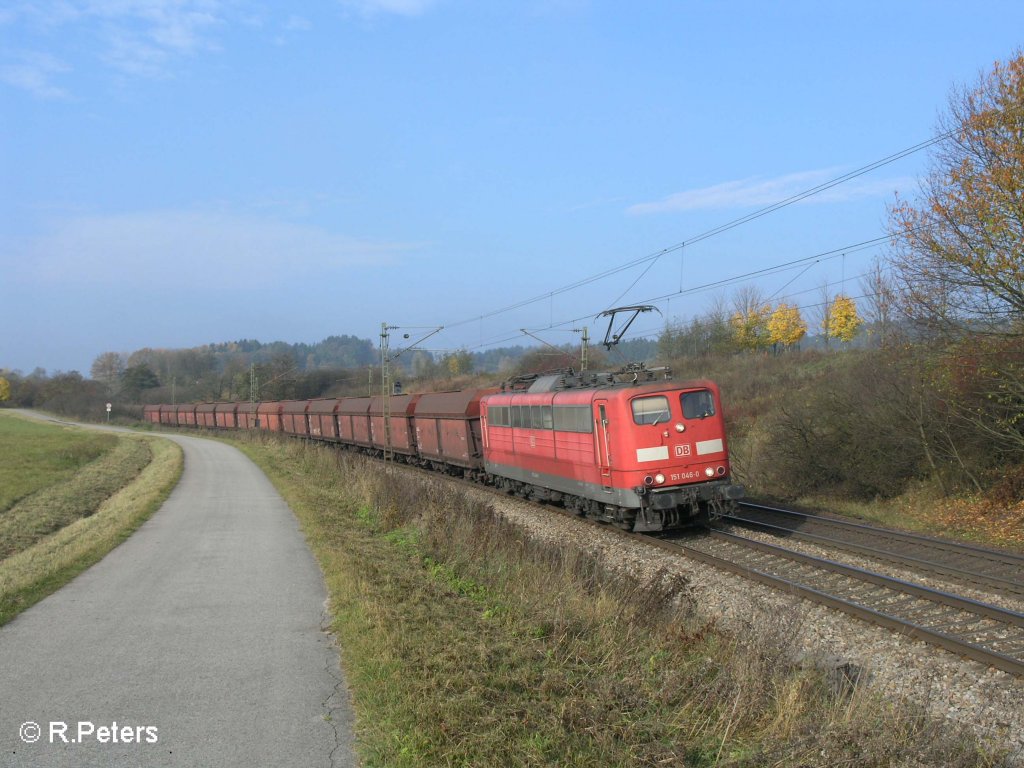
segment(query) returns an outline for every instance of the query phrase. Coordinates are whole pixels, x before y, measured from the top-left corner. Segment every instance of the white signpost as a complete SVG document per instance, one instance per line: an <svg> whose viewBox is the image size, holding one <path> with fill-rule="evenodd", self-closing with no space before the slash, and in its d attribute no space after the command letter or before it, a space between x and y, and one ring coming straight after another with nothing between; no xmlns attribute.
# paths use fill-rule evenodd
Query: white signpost
<svg viewBox="0 0 1024 768"><path fill-rule="evenodd" d="M107 422L109 423L110 419L110 415L112 408L112 404L108 402L107 404L106 402Z"/></svg>

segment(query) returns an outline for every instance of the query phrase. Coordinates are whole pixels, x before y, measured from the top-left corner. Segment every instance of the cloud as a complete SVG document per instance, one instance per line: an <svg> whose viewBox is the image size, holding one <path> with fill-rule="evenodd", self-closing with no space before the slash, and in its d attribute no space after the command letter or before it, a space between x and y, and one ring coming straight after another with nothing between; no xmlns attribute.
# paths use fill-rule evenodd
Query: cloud
<svg viewBox="0 0 1024 768"><path fill-rule="evenodd" d="M172 62L178 58L218 48L213 32L226 23L228 6L223 0L43 0L39 2L22 3L0 15L0 24L17 28L24 39L37 39L40 44L52 45L55 39L65 43L65 58L87 52L123 73L135 76L166 76ZM54 70L34 68L23 62L4 66L3 81L52 99L58 89L44 76L54 74ZM86 40L85 44L67 45L67 40Z"/></svg>
<svg viewBox="0 0 1024 768"><path fill-rule="evenodd" d="M432 6L436 4L436 0L341 0L342 5L365 15L390 14L406 16L415 16L423 14Z"/></svg>
<svg viewBox="0 0 1024 768"><path fill-rule="evenodd" d="M309 31L312 27L311 22L302 16L294 15L290 15L286 21L284 27L286 31Z"/></svg>
<svg viewBox="0 0 1024 768"><path fill-rule="evenodd" d="M213 290L237 291L269 286L286 276L292 278L336 275L341 269L372 266L393 262L401 253L416 249L416 244L385 242L343 236L318 228L277 220L232 214L185 211L161 211L65 219L53 227L51 231L19 247L9 245L4 249L15 256L11 263L27 283L39 285L98 284L158 288L185 285L200 279Z"/></svg>
<svg viewBox="0 0 1024 768"><path fill-rule="evenodd" d="M703 210L769 206L834 179L844 174L841 169L832 168L791 174L769 179L757 177L725 182L712 186L674 193L658 201L635 204L627 208L627 214L638 215ZM914 180L907 176L878 180L853 179L811 196L800 202L823 204L886 196L914 184Z"/></svg>
<svg viewBox="0 0 1024 768"><path fill-rule="evenodd" d="M70 71L70 67L58 59L46 53L26 52L15 57L16 61L0 66L0 81L29 92L41 99L53 100L67 98L68 94L65 90L54 83L54 76Z"/></svg>
<svg viewBox="0 0 1024 768"><path fill-rule="evenodd" d="M85 14L100 23L100 37L106 41L108 51L101 57L111 66L133 76L156 76L166 74L171 58L188 56L202 50L215 50L217 47L210 33L222 23L222 4L213 0L92 0L85 4Z"/></svg>

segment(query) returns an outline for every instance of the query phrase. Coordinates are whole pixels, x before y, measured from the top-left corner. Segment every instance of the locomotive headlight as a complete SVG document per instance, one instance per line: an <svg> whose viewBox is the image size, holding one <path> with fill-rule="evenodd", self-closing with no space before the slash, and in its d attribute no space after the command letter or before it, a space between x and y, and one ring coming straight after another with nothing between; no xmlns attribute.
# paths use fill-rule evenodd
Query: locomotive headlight
<svg viewBox="0 0 1024 768"><path fill-rule="evenodd" d="M715 471L712 467L708 467L705 469L705 473L707 477L713 477L715 473Z"/></svg>
<svg viewBox="0 0 1024 768"><path fill-rule="evenodd" d="M657 474L656 474L654 479L657 484L662 484L665 482L665 478L664 474L660 473L659 473Z"/></svg>
<svg viewBox="0 0 1024 768"><path fill-rule="evenodd" d="M685 431L685 425L682 423L676 423L675 426L675 430L680 433L681 433Z"/></svg>
<svg viewBox="0 0 1024 768"><path fill-rule="evenodd" d="M655 479L648 475L644 477L644 483L646 486L650 486L654 483Z"/></svg>

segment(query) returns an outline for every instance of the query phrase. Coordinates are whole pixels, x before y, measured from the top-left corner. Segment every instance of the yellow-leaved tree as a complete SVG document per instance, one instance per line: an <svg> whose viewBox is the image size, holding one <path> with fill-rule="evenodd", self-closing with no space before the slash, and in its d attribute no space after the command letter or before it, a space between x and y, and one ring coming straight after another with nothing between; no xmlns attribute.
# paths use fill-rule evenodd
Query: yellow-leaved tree
<svg viewBox="0 0 1024 768"><path fill-rule="evenodd" d="M9 400L11 395L11 389L10 382L5 378L0 376L0 403Z"/></svg>
<svg viewBox="0 0 1024 768"><path fill-rule="evenodd" d="M767 326L768 338L770 343L789 347L799 342L807 334L807 324L803 319L798 307L783 302L778 305L767 320Z"/></svg>
<svg viewBox="0 0 1024 768"><path fill-rule="evenodd" d="M739 289L732 301L734 311L729 320L732 331L733 340L738 348L751 351L765 348L770 345L767 324L771 309L756 286L748 285Z"/></svg>
<svg viewBox="0 0 1024 768"><path fill-rule="evenodd" d="M841 294L834 298L827 314L827 335L831 338L835 338L848 343L854 338L863 321L857 311L856 303L850 298Z"/></svg>
<svg viewBox="0 0 1024 768"><path fill-rule="evenodd" d="M767 328L768 317L771 311L768 305L753 307L743 311L736 311L730 319L734 340L739 348L749 350L761 349L769 345L769 334Z"/></svg>

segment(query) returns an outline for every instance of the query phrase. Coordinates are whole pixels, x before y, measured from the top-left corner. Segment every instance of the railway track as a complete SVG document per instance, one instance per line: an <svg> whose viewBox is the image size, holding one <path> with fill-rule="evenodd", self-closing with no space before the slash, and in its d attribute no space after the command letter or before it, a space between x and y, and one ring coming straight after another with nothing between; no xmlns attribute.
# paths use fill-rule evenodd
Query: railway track
<svg viewBox="0 0 1024 768"><path fill-rule="evenodd" d="M709 531L704 535L683 540L641 537L645 541L767 585L813 600L854 616L1019 676L1024 676L1024 614L1019 613L832 561L807 555L721 531Z"/></svg>
<svg viewBox="0 0 1024 768"><path fill-rule="evenodd" d="M1024 597L1024 556L837 519L808 514L752 503L741 503L737 514L723 517L723 521L732 525L763 531L773 535L821 545L892 563L916 572L931 573L956 582L1019 598Z"/></svg>
<svg viewBox="0 0 1024 768"><path fill-rule="evenodd" d="M718 530L708 530L698 535L684 534L686 539L630 532L586 518L554 505L540 504L543 509L671 553L684 556L832 608L914 639L920 640L1024 678L1024 614L840 563ZM964 546L983 554L988 550Z"/></svg>
<svg viewBox="0 0 1024 768"><path fill-rule="evenodd" d="M836 609L860 619L889 629L1024 678L1024 614L803 553L717 530L711 530L682 539L633 533L592 520L555 505L535 504L541 508L666 551L691 558L712 566ZM476 489L481 487L471 481L450 479ZM417 473L437 477L427 470L412 469ZM487 489L496 496L505 497L505 492Z"/></svg>

